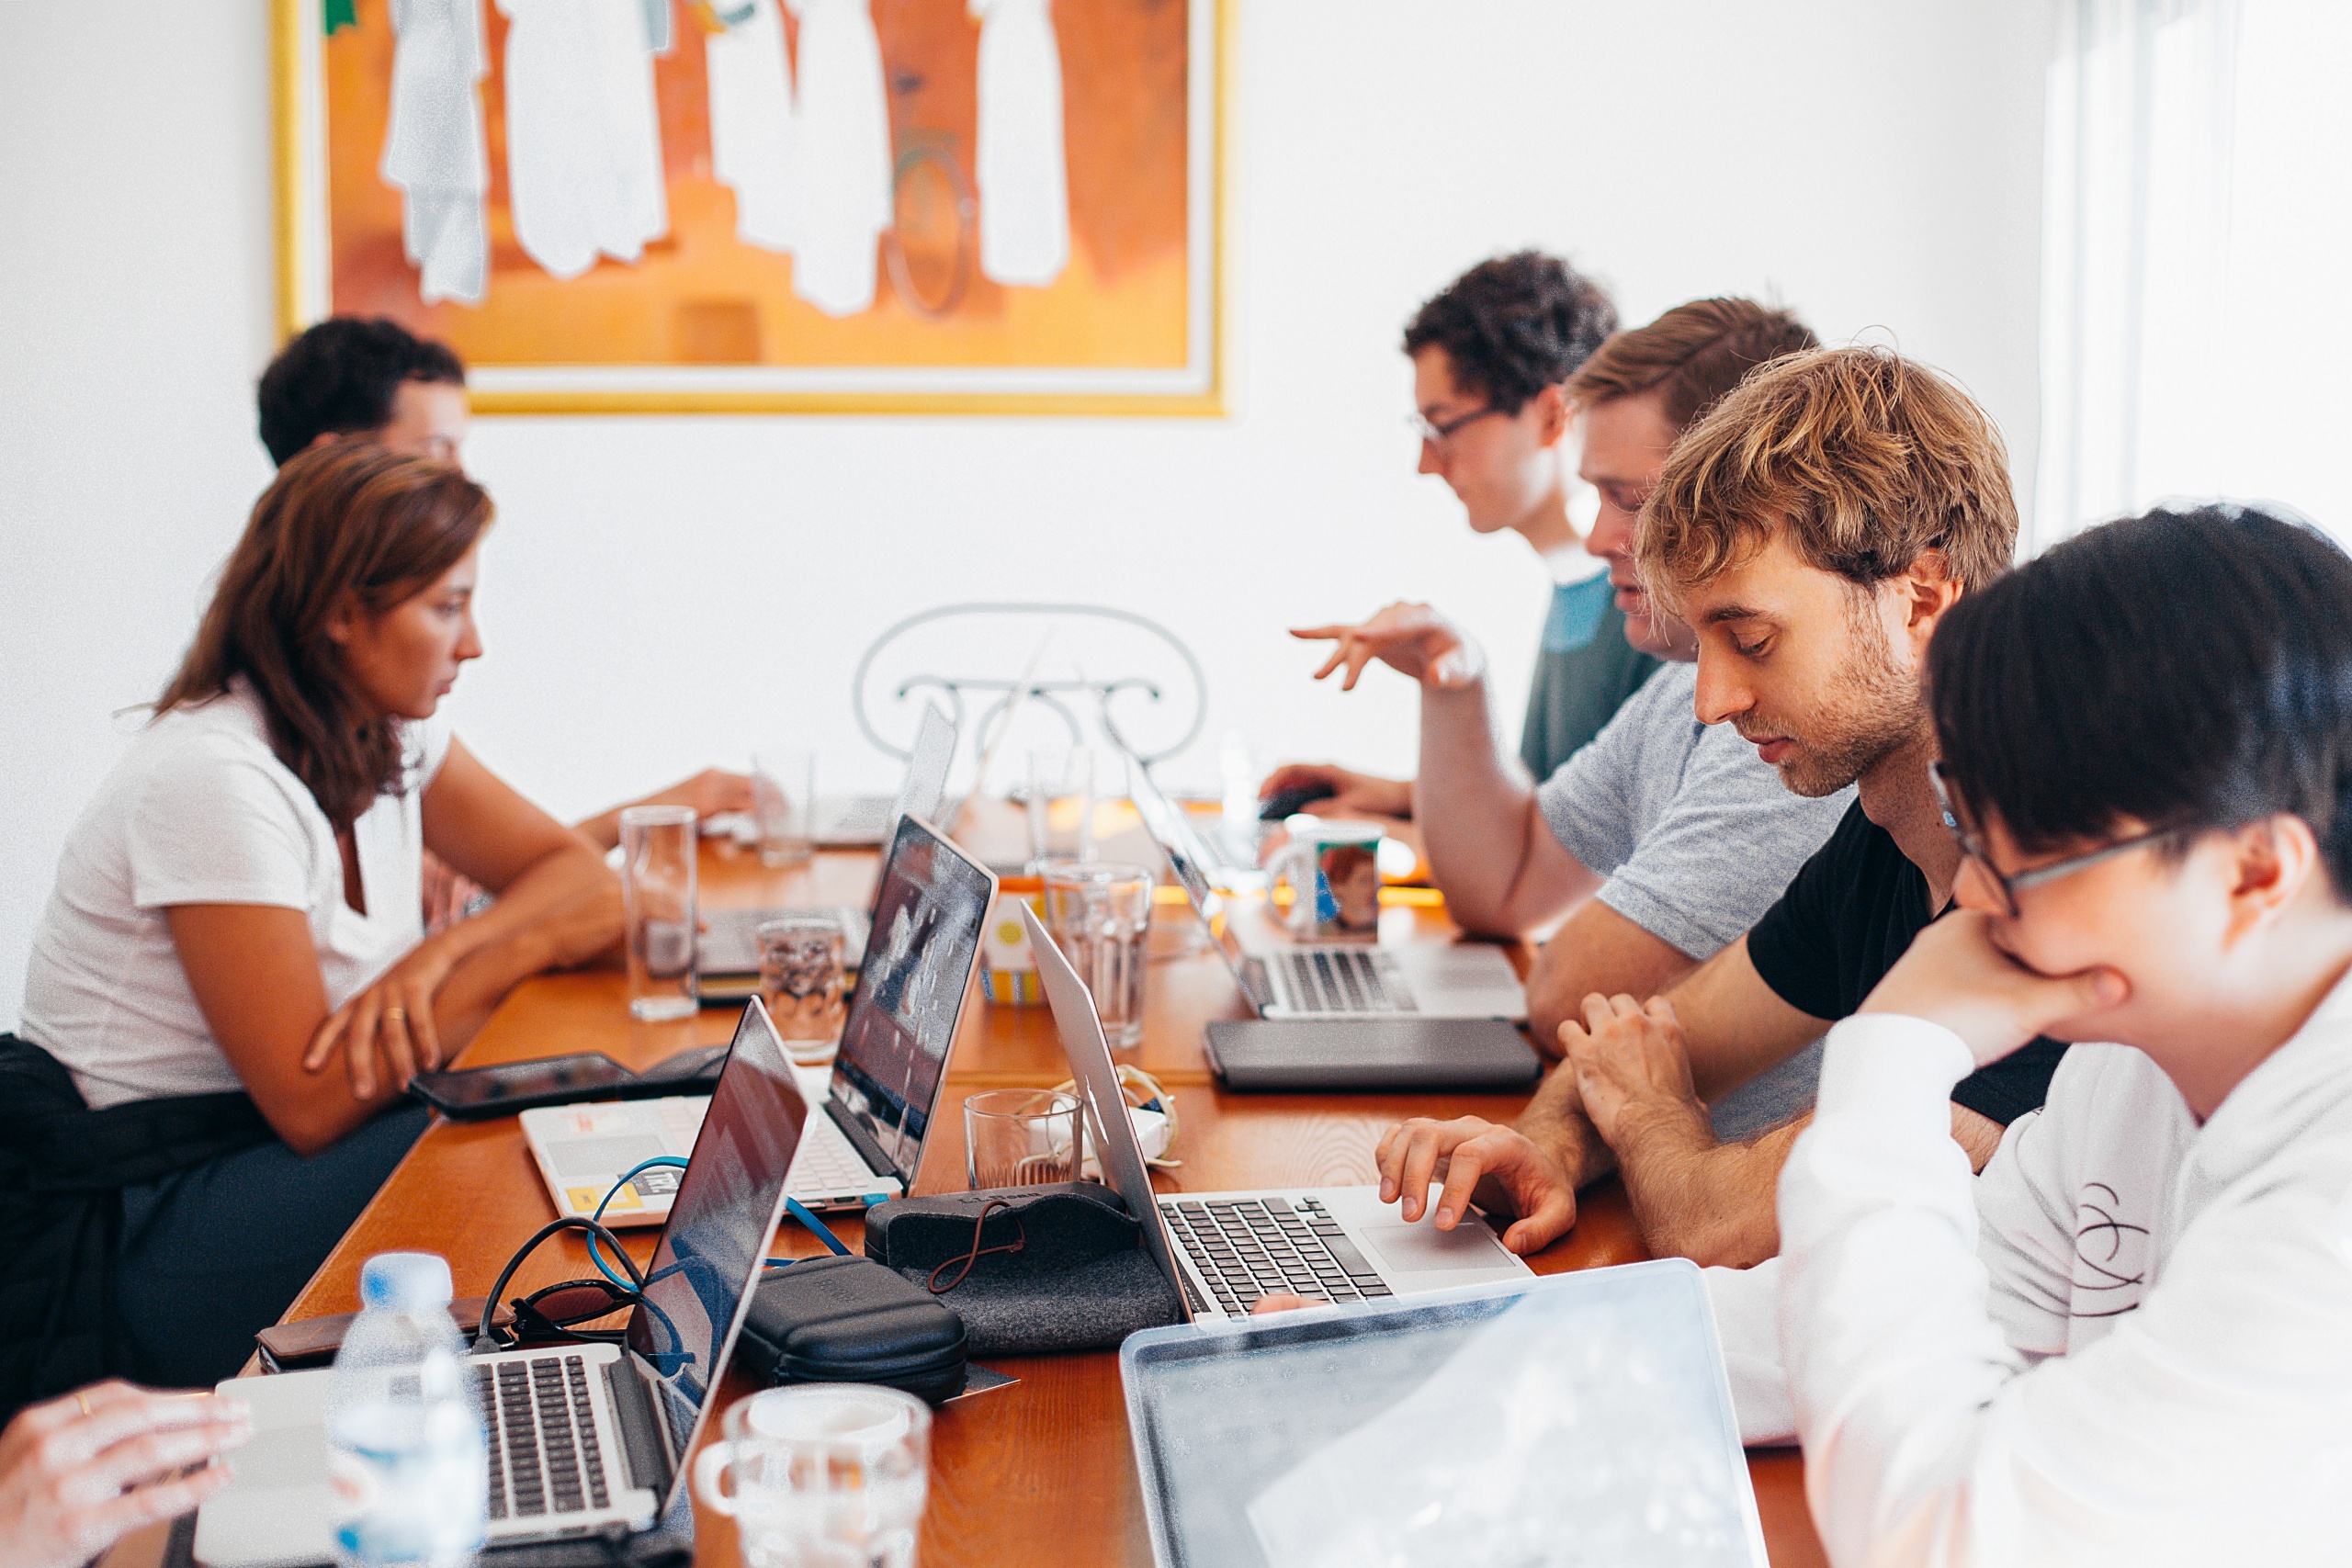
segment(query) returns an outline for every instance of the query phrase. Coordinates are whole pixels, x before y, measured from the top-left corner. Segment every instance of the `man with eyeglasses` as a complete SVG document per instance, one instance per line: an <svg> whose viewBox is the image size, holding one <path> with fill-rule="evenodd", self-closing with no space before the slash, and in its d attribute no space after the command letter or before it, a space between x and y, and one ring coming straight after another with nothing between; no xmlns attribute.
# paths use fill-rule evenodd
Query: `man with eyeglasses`
<svg viewBox="0 0 2352 1568"><path fill-rule="evenodd" d="M1642 511L1634 567L1697 635L1696 717L1732 727L1796 795L1822 798L1857 784L1860 795L1834 833L1751 929L1661 998L1589 993L1558 1032L1568 1064L1550 1077L1516 1125L1415 1120L1392 1132L1380 1149L1384 1190L1417 1220L1432 1170L1445 1175L1436 1224L1457 1224L1470 1198L1521 1215L1504 1239L1522 1253L1544 1246L1574 1223L1576 1189L1617 1167L1652 1252L1715 1264L1749 1265L1777 1252L1776 1181L1804 1118L1746 1143L1718 1143L1703 1103L1805 1050L1834 1021L1849 1016L1950 900L1962 853L1932 783L1936 743L1920 682L1935 625L1960 597L2008 570L2018 527L2002 439L1989 419L1948 381L1887 351L1852 348L1793 355L1758 370L1682 436ZM1952 1134L1978 1168L1990 1157L2007 1124L2041 1105L2063 1047L2044 1040L1975 1072L1952 1092Z"/></svg>
<svg viewBox="0 0 2352 1568"><path fill-rule="evenodd" d="M1657 659L1630 645L1606 579L1606 562L1590 554L1569 509L1570 478L1564 455L1576 420L1564 384L1617 327L1617 310L1602 288L1555 256L1527 250L1482 262L1422 305L1406 327L1402 346L1413 365L1415 410L1408 421L1420 438L1419 473L1441 477L1462 502L1469 527L1480 536L1514 531L1541 558L1555 584L1521 735L1519 758L1539 781L1594 736L1657 666ZM1266 798L1295 791L1321 794L1306 809L1335 816L1409 818L1415 814L1411 781L1375 777L1325 764L1292 764L1277 770L1261 786Z"/></svg>

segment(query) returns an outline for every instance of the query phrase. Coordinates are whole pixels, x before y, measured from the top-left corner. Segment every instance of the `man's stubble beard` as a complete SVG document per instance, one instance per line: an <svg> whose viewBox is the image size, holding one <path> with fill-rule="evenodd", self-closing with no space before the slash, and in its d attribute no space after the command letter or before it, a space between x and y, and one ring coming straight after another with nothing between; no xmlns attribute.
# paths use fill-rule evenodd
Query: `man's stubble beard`
<svg viewBox="0 0 2352 1568"><path fill-rule="evenodd" d="M1928 728L1928 719L1917 676L1898 668L1867 597L1858 597L1849 622L1855 656L1847 682L1821 705L1817 728L1826 731L1819 739L1796 743L1778 765L1786 788L1808 799L1827 796L1853 784L1878 763L1915 739ZM1788 730L1758 725L1766 733L1789 734Z"/></svg>

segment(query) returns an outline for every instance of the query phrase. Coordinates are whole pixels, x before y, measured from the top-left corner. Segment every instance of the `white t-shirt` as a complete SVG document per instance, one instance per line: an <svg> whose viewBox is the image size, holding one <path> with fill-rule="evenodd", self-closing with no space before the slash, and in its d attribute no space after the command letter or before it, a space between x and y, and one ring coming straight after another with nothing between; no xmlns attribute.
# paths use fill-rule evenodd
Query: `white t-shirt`
<svg viewBox="0 0 2352 1568"><path fill-rule="evenodd" d="M29 961L19 1032L66 1066L93 1110L144 1099L236 1090L241 1080L210 1035L177 954L164 911L188 903L254 904L298 908L307 915L330 1007L338 1006L421 941L421 795L444 762L451 737L440 718L404 726L408 769L402 793L379 796L353 828L368 915L356 914L345 901L341 856L330 821L306 786L271 751L261 702L241 680L224 696L165 712L136 737L69 835Z"/></svg>

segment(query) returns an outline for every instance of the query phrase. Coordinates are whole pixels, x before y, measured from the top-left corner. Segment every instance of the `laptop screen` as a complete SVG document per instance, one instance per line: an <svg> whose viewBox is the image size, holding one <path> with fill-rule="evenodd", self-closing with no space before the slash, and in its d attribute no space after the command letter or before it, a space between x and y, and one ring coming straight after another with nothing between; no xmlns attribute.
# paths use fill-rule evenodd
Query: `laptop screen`
<svg viewBox="0 0 2352 1568"><path fill-rule="evenodd" d="M894 834L898 824L907 817L933 818L937 815L957 739L956 728L935 703L926 701L889 825Z"/></svg>
<svg viewBox="0 0 2352 1568"><path fill-rule="evenodd" d="M994 890L992 876L917 818L899 822L876 893L865 957L847 1011L831 1092L890 1160L902 1181L911 1186Z"/></svg>
<svg viewBox="0 0 2352 1568"><path fill-rule="evenodd" d="M1223 898L1211 880L1210 868L1219 863L1182 809L1168 800L1141 763L1129 760L1130 797L1195 911L1239 980L1249 955L1236 932Z"/></svg>
<svg viewBox="0 0 2352 1568"><path fill-rule="evenodd" d="M628 1345L653 1369L653 1401L673 1455L684 1459L713 1382L722 1371L783 1204L786 1179L808 1111L764 1008L755 998L744 1007L726 1066L716 1087L661 1238L646 1273L646 1289L628 1323Z"/></svg>

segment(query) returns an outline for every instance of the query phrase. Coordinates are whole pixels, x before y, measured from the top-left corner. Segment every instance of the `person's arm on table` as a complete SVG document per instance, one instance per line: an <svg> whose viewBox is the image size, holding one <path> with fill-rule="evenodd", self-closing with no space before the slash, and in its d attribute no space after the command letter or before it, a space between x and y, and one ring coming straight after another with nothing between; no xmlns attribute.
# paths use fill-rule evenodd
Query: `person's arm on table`
<svg viewBox="0 0 2352 1568"><path fill-rule="evenodd" d="M1556 918L1600 885L1600 878L1569 855L1547 829L1522 769L1498 752L1489 716L1483 653L1473 640L1425 604L1392 604L1363 624L1297 629L1295 637L1336 639L1339 645L1315 677L1319 680L1344 667L1343 690L1351 690L1366 664L1377 657L1422 687L1419 776L1415 786L1414 813L1432 881L1446 896L1449 916L1466 931L1518 937Z"/></svg>
<svg viewBox="0 0 2352 1568"><path fill-rule="evenodd" d="M1537 952L1527 980L1530 1033L1540 1051L1555 1059L1561 1057L1560 1025L1575 1016L1586 997L1598 993L1649 997L1660 993L1698 968L1698 961L1596 898L1578 907Z"/></svg>
<svg viewBox="0 0 2352 1568"><path fill-rule="evenodd" d="M752 809L753 795L750 776L711 767L672 786L575 823L574 829L602 850L609 851L620 843L620 814L633 806L682 805L693 807L699 818Z"/></svg>

